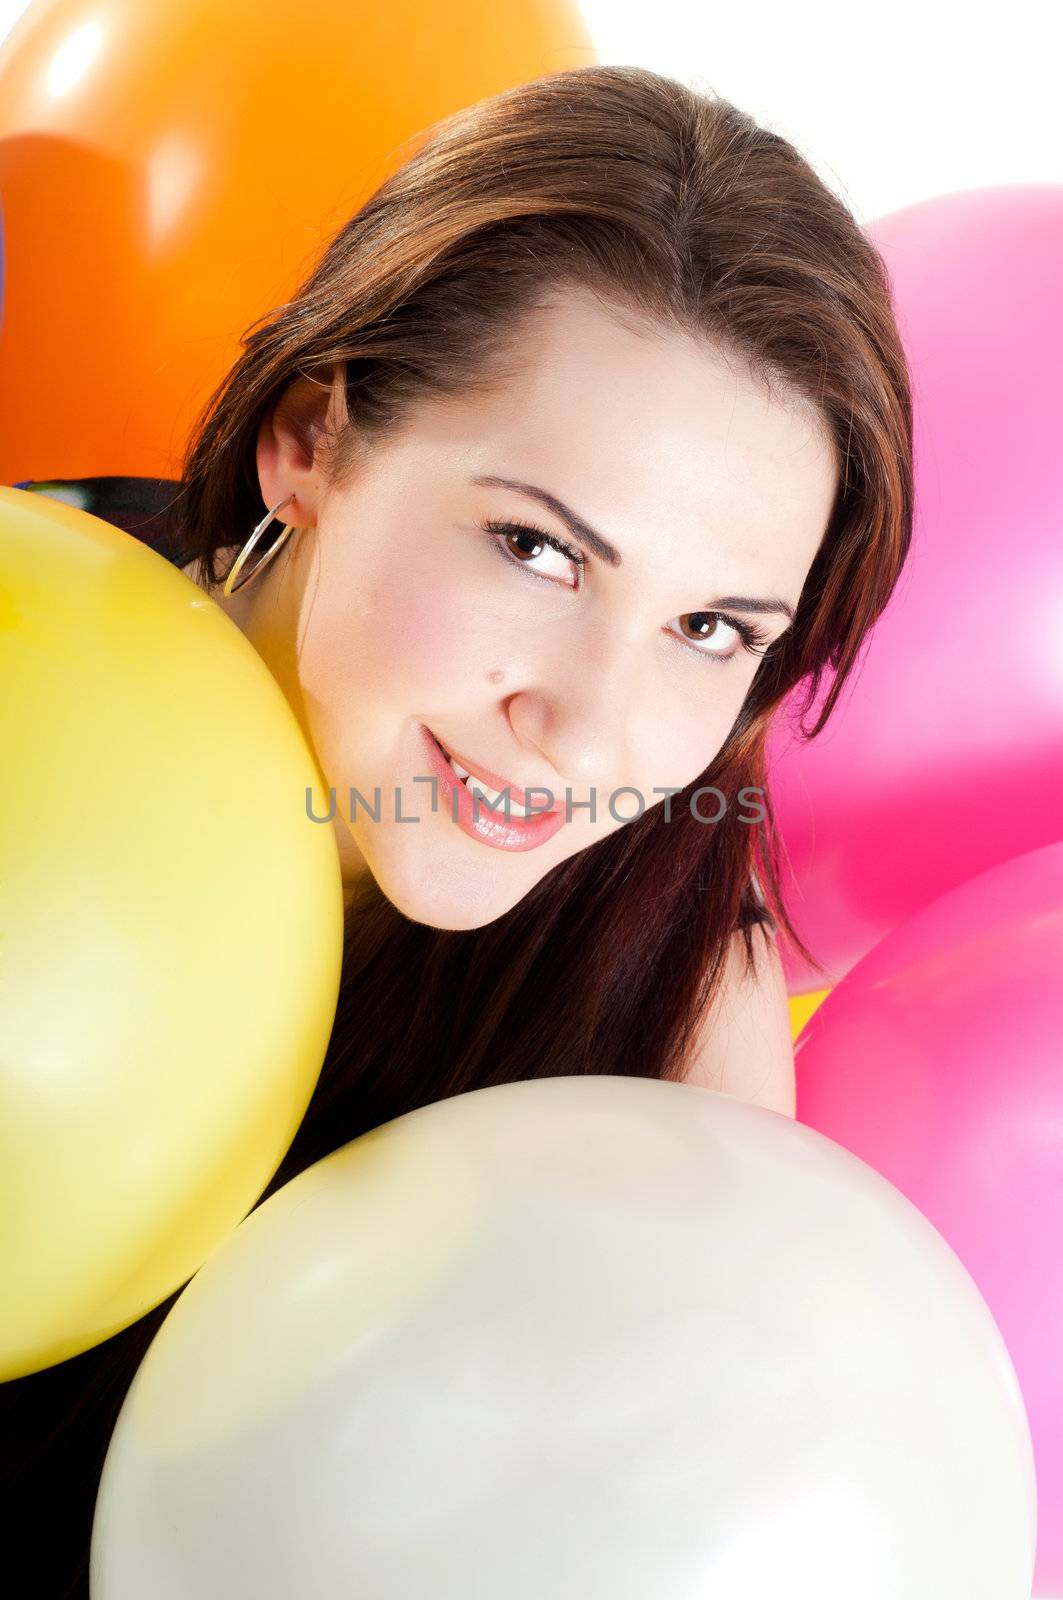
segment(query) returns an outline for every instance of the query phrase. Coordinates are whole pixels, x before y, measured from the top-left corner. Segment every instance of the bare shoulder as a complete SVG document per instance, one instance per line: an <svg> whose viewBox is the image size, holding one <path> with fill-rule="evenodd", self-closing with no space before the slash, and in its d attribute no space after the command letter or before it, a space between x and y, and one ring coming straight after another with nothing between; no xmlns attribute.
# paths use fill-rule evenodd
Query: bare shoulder
<svg viewBox="0 0 1063 1600"><path fill-rule="evenodd" d="M795 1073L790 1014L785 977L774 934L761 923L751 928L755 964L750 971L742 934L736 931L731 937L720 987L712 1007L703 1021L683 1075L685 1081L709 1087L793 1117L795 1113Z"/></svg>

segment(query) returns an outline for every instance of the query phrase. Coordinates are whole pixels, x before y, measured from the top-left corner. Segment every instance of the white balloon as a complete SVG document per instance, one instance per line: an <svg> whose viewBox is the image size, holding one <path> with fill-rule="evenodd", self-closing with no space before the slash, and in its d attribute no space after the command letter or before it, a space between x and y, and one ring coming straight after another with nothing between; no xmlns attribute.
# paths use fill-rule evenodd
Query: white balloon
<svg viewBox="0 0 1063 1600"><path fill-rule="evenodd" d="M103 1470L90 1555L92 1600L569 1600L1029 1600L1035 1549L1035 1479L1030 1434L1014 1371L998 1329L971 1278L936 1230L894 1187L842 1147L793 1120L694 1084L593 1075L517 1081L449 1098L394 1120L311 1166L253 1211L196 1274L159 1330L125 1400Z"/></svg>

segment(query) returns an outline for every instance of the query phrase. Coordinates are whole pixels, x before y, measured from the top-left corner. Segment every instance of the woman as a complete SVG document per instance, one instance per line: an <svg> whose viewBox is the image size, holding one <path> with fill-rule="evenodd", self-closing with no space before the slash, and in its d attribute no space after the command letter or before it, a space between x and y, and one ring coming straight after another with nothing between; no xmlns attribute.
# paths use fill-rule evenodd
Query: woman
<svg viewBox="0 0 1063 1600"><path fill-rule="evenodd" d="M732 106L641 68L607 66L554 74L469 108L439 125L335 237L296 296L258 324L197 424L177 487L135 527L221 603L277 675L337 795L333 825L349 904L343 977L330 1048L307 1117L266 1193L359 1133L432 1100L513 1078L588 1072L688 1078L793 1114L792 1055L774 926L811 962L781 903L764 754L772 714L800 683L809 709L828 668L834 677L811 735L819 733L902 569L912 530L910 385L882 262L853 219L794 149ZM85 1594L84 1562L101 1459L126 1388L173 1296L127 1331L59 1367L6 1386L20 1473L48 1503L50 1549L28 1551L29 1570L58 1569L41 1593ZM526 822L474 808L469 777L516 801L559 802L565 814Z"/></svg>

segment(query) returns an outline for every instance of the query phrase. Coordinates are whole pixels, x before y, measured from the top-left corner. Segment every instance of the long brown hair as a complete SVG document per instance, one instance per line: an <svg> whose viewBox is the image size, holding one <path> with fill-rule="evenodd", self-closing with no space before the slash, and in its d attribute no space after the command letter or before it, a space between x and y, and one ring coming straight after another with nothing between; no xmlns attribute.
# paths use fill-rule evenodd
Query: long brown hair
<svg viewBox="0 0 1063 1600"><path fill-rule="evenodd" d="M584 1072L678 1077L695 1031L714 995L751 871L785 940L817 966L790 923L779 892L778 845L764 768L766 731L782 700L800 685L799 734L813 738L824 726L868 632L889 600L910 544L913 494L910 384L883 261L851 215L792 145L728 102L636 66L596 65L552 74L473 105L415 137L408 158L339 231L296 294L245 332L243 351L203 410L186 451L179 497L185 543L211 582L221 581L217 552L242 542L263 513L255 454L260 423L300 377L329 383L338 363L346 378L347 424L335 438L328 468L335 483L418 402L498 384L518 318L551 287L587 286L635 323L671 326L731 350L767 384L814 402L828 427L839 465L836 499L792 625L764 655L732 731L710 767L674 802L668 824L660 803L550 871L517 906L480 930L445 931L408 920L368 881L350 906L338 1009L322 1075L296 1139L265 1193L358 1134L429 1101L509 1079ZM753 827L743 806L730 803L714 826L699 820L688 799L702 783L733 797L758 790L765 820ZM146 1342L136 1324L128 1341L126 1383ZM813 728L803 727L826 673L830 688ZM170 1301L141 1323L156 1326Z"/></svg>

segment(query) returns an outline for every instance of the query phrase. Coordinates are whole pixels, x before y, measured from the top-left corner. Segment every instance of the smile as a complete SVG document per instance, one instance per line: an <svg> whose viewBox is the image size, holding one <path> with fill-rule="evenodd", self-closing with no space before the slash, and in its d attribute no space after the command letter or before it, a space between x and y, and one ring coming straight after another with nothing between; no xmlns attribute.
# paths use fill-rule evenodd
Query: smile
<svg viewBox="0 0 1063 1600"><path fill-rule="evenodd" d="M539 806L535 809L535 796L530 802L523 792L482 767L473 772L446 750L426 726L421 725L422 736L432 772L439 780L441 791L453 819L472 838L496 848L519 851L536 848L554 835L567 821L563 802L546 811L541 808L547 796L538 795Z"/></svg>

